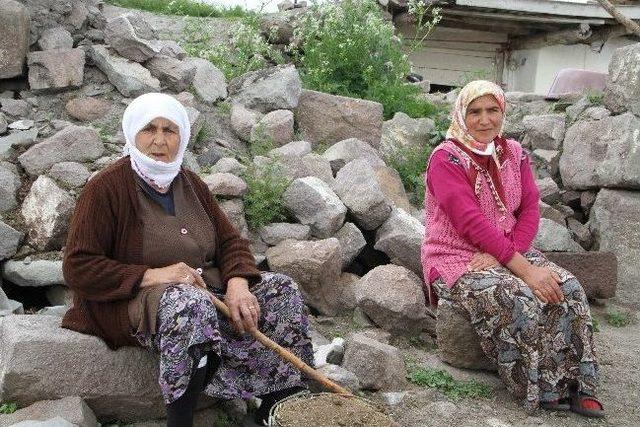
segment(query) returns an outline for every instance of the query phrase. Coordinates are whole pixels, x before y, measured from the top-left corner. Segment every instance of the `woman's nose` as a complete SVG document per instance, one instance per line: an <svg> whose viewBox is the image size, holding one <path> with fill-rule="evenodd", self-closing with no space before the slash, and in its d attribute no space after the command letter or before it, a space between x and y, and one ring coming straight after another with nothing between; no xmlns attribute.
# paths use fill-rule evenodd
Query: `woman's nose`
<svg viewBox="0 0 640 427"><path fill-rule="evenodd" d="M165 144L165 136L164 132L160 129L154 133L153 142L156 145L161 145Z"/></svg>

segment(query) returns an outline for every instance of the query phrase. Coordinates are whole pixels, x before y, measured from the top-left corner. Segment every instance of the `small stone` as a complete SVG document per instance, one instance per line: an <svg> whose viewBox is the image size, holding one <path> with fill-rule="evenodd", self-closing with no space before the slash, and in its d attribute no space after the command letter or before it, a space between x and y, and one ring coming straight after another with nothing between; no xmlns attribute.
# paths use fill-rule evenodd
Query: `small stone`
<svg viewBox="0 0 640 427"><path fill-rule="evenodd" d="M204 176L202 179L207 185L211 193L215 195L235 197L241 197L247 192L247 184L240 178L230 173L215 173L213 174Z"/></svg>
<svg viewBox="0 0 640 427"><path fill-rule="evenodd" d="M42 51L61 49L73 49L73 39L70 32L62 27L52 27L54 28L49 28L43 31L37 43Z"/></svg>
<svg viewBox="0 0 640 427"><path fill-rule="evenodd" d="M74 162L63 162L53 165L48 174L52 178L63 183L67 186L72 187L81 187L86 183L91 173L87 167L82 164Z"/></svg>
<svg viewBox="0 0 640 427"><path fill-rule="evenodd" d="M13 122L7 126L9 129L18 130L28 130L32 128L35 124L36 123L32 120L20 120Z"/></svg>

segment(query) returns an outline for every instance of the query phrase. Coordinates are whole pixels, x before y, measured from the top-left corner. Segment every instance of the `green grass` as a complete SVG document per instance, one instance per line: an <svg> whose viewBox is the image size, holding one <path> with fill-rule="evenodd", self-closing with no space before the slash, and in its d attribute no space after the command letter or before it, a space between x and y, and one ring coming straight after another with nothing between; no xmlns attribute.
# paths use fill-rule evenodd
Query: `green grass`
<svg viewBox="0 0 640 427"><path fill-rule="evenodd" d="M194 0L106 0L106 2L113 5L127 8L136 9L167 15L174 15L198 17L240 18L247 16L249 12L239 6L231 7L223 7L211 5Z"/></svg>
<svg viewBox="0 0 640 427"><path fill-rule="evenodd" d="M608 311L606 315L606 319L609 324L615 327L623 327L628 326L631 322L631 317L630 313L616 310L612 310Z"/></svg>
<svg viewBox="0 0 640 427"><path fill-rule="evenodd" d="M594 317L592 318L593 332L600 332L600 324L598 319Z"/></svg>
<svg viewBox="0 0 640 427"><path fill-rule="evenodd" d="M12 402L8 402L10 403L6 403L0 404L0 414L11 414L17 411L18 408L16 403Z"/></svg>
<svg viewBox="0 0 640 427"><path fill-rule="evenodd" d="M385 160L388 165L398 171L401 180L411 203L416 206L421 206L424 200L425 190L424 176L428 159L434 147L426 142L424 145L415 145L403 146L399 145L391 149L385 156Z"/></svg>
<svg viewBox="0 0 640 427"><path fill-rule="evenodd" d="M454 379L447 371L443 370L428 368L419 368L413 367L407 375L407 379L414 384L437 389L451 399L456 400L463 398L489 398L491 395L491 386L474 380L466 381L459 381Z"/></svg>
<svg viewBox="0 0 640 427"><path fill-rule="evenodd" d="M603 98L604 96L602 92L596 90L590 89L588 89L585 93L585 95L590 103L590 104L595 105L602 105L603 103Z"/></svg>

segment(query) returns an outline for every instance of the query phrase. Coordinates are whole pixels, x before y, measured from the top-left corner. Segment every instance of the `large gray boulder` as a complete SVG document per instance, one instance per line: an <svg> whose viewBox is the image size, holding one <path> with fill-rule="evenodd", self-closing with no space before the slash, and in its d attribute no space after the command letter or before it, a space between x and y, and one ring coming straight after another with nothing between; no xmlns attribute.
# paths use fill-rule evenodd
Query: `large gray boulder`
<svg viewBox="0 0 640 427"><path fill-rule="evenodd" d="M383 153L390 153L399 148L422 146L429 140L430 134L435 127L435 122L429 118L420 118L414 119L402 112L397 112L391 120L383 122L380 149Z"/></svg>
<svg viewBox="0 0 640 427"><path fill-rule="evenodd" d="M640 73L640 46L635 43L616 49L614 52L609 63L609 72L607 78L604 94L604 102L607 108L615 113L621 113L627 110L637 115L640 115L640 83L637 77Z"/></svg>
<svg viewBox="0 0 640 427"><path fill-rule="evenodd" d="M640 229L638 225L638 212L640 212L640 193L628 191L602 189L598 194L595 202L591 210L589 225L594 234L596 242L595 246L601 251L611 251L616 255L618 262L618 275L619 281L616 294L619 300L633 305L640 306L640 265L638 261L640 257Z"/></svg>
<svg viewBox="0 0 640 427"><path fill-rule="evenodd" d="M563 139L565 134L565 114L544 114L542 115L529 115L524 117L522 122L526 133L525 137L522 145L536 149L559 150L561 148Z"/></svg>
<svg viewBox="0 0 640 427"><path fill-rule="evenodd" d="M299 284L306 303L326 315L336 315L338 299L341 292L338 286L342 264L340 245L336 238L313 241L304 241L286 240L273 247L267 249L266 254L267 261L271 270L277 272L286 274L292 278Z"/></svg>
<svg viewBox="0 0 640 427"><path fill-rule="evenodd" d="M33 287L41 287L65 284L62 269L62 261L40 260L29 261L23 260L8 260L2 267L2 275L3 279L9 281L18 286Z"/></svg>
<svg viewBox="0 0 640 427"><path fill-rule="evenodd" d="M48 173L50 177L60 182L69 187L82 187L87 181L91 173L85 165L75 162L61 162L52 166Z"/></svg>
<svg viewBox="0 0 640 427"><path fill-rule="evenodd" d="M355 333L348 338L342 366L356 375L359 381L361 389L374 391L381 390L388 391L405 389L407 385L406 377L406 370L401 351L396 347L376 341L361 333Z"/></svg>
<svg viewBox="0 0 640 427"><path fill-rule="evenodd" d="M163 86L174 92L181 92L187 89L191 84L196 72L196 68L192 63L180 60L169 56L161 55L157 55L146 62L146 68L150 71L151 75L159 80Z"/></svg>
<svg viewBox="0 0 640 427"><path fill-rule="evenodd" d="M203 176L202 178L211 193L215 195L230 197L240 197L247 193L247 185L243 179L231 173L214 173L212 174Z"/></svg>
<svg viewBox="0 0 640 427"><path fill-rule="evenodd" d="M384 166L385 164L378 151L368 143L355 138L350 138L338 142L329 147L322 155L325 158L330 162L333 171L336 173L346 164L355 159L365 159L372 167L376 168Z"/></svg>
<svg viewBox="0 0 640 427"><path fill-rule="evenodd" d="M350 162L340 169L336 177L334 189L337 194L354 217L356 223L362 228L366 230L374 230L379 226L387 219L391 212L391 203L382 191L376 179L376 175L374 170L366 160L362 159L357 159Z"/></svg>
<svg viewBox="0 0 640 427"><path fill-rule="evenodd" d="M311 229L308 225L289 223L271 223L260 228L258 231L259 236L264 243L270 246L274 246L285 240L309 240L311 236Z"/></svg>
<svg viewBox="0 0 640 427"><path fill-rule="evenodd" d="M254 109L263 113L267 113L274 110L283 109L287 110L295 108L298 104L302 90L299 74L295 67L290 65L283 65L247 73L230 81L228 87L229 96L233 102L237 102L250 109Z"/></svg>
<svg viewBox="0 0 640 427"><path fill-rule="evenodd" d="M469 369L473 369L496 370L495 363L491 362L484 353L480 345L480 339L472 326L468 316L462 308L441 298L438 302L436 330L437 334L438 353L441 359L445 362L455 367Z"/></svg>
<svg viewBox="0 0 640 427"><path fill-rule="evenodd" d="M16 207L17 205L17 192L21 185L20 177L12 171L6 168L0 166L0 213L8 211Z"/></svg>
<svg viewBox="0 0 640 427"><path fill-rule="evenodd" d="M573 189L587 189L601 187L614 187L630 189L640 189L640 152L637 148L637 136L640 131L640 119L629 112L621 115L604 118L600 120L580 120L570 127L567 132L560 161L560 172L564 186Z"/></svg>
<svg viewBox="0 0 640 427"><path fill-rule="evenodd" d="M35 145L18 157L19 162L29 175L36 176L48 171L50 167L57 163L64 162L86 162L95 160L101 157L104 151L104 147L99 134L94 128L71 125L64 128L49 138Z"/></svg>
<svg viewBox="0 0 640 427"><path fill-rule="evenodd" d="M249 235L249 228L245 216L244 205L242 199L231 199L220 203L220 208L239 232L241 236L247 238Z"/></svg>
<svg viewBox="0 0 640 427"><path fill-rule="evenodd" d="M148 70L138 63L132 61L110 52L107 47L100 45L95 45L90 48L89 53L96 66L105 73L110 82L114 85L121 94L127 97L136 97L144 93L160 91L160 82L155 78L151 74Z"/></svg>
<svg viewBox="0 0 640 427"><path fill-rule="evenodd" d="M29 45L30 18L29 11L26 6L15 0L4 0L0 5L0 28L2 28L2 37L0 37L0 79L6 79L22 75L25 59L28 51Z"/></svg>
<svg viewBox="0 0 640 427"><path fill-rule="evenodd" d="M59 417L77 427L97 427L100 425L97 421L94 413L80 397L74 396L70 396L55 400L45 400L37 402L25 408L20 409L12 414L0 415L0 427L7 427L12 426L17 423L28 421L46 421L55 416Z"/></svg>
<svg viewBox="0 0 640 427"><path fill-rule="evenodd" d="M105 116L112 109L112 103L105 99L97 97L78 97L80 98L75 98L69 101L65 104L65 110L70 116L78 120L87 122L99 119Z"/></svg>
<svg viewBox="0 0 640 427"><path fill-rule="evenodd" d="M28 54L27 59L29 70L28 76L30 88L34 90L59 90L80 87L83 83L84 78L85 50L78 48L74 49L63 49L32 52Z"/></svg>
<svg viewBox="0 0 640 427"><path fill-rule="evenodd" d="M376 267L371 270L354 285L354 292L360 308L377 326L394 334L405 335L418 334L423 331L433 332L435 328L434 322L427 310L421 280L416 274L404 267L389 264Z"/></svg>
<svg viewBox="0 0 640 427"><path fill-rule="evenodd" d="M271 142L277 146L282 146L292 141L294 136L294 117L292 112L288 110L276 110L268 113L263 117L252 127L250 135L250 142L253 144L267 141Z"/></svg>
<svg viewBox="0 0 640 427"><path fill-rule="evenodd" d="M208 60L201 58L189 58L184 61L190 65L194 66L196 70L192 82L193 91L199 99L208 104L212 104L227 97L227 83L224 74Z"/></svg>
<svg viewBox="0 0 640 427"><path fill-rule="evenodd" d="M16 253L19 245L24 235L10 226L6 224L0 220L0 261L12 257Z"/></svg>
<svg viewBox="0 0 640 427"><path fill-rule="evenodd" d="M32 185L23 203L21 212L29 231L29 242L40 250L57 250L63 246L66 238L67 230L75 205L75 200L65 191L56 185L55 181L42 174Z"/></svg>
<svg viewBox="0 0 640 427"><path fill-rule="evenodd" d="M347 209L338 197L325 182L316 177L311 176L294 180L283 195L283 201L286 207L301 224L310 225L312 234L316 237L323 238L331 237L342 225L346 215Z"/></svg>
<svg viewBox="0 0 640 427"><path fill-rule="evenodd" d="M584 250L579 243L573 240L570 231L565 227L552 220L541 217L538 232L532 246L542 251L555 252L583 252Z"/></svg>
<svg viewBox="0 0 640 427"><path fill-rule="evenodd" d="M143 62L152 58L161 51L150 41L138 36L134 27L130 21L131 14L126 14L108 20L104 31L105 41L108 44L122 57L137 62Z"/></svg>
<svg viewBox="0 0 640 427"><path fill-rule="evenodd" d="M412 215L417 216L417 209L411 203L405 189L401 178L397 170L391 167L386 166L376 167L375 170L376 180L382 192L394 207L399 208Z"/></svg>
<svg viewBox="0 0 640 427"><path fill-rule="evenodd" d="M334 182L333 176L329 162L319 154L314 153L310 153L301 157L287 156L282 156L276 155L271 158L256 156L254 162L258 168L263 168L274 163L280 176L292 181L299 178L310 177L316 177L328 184L332 186Z"/></svg>
<svg viewBox="0 0 640 427"><path fill-rule="evenodd" d="M353 262L366 245L366 241L362 233L356 225L350 222L346 222L336 233L333 237L337 238L339 240L341 249L343 264L343 268L345 268Z"/></svg>
<svg viewBox="0 0 640 427"><path fill-rule="evenodd" d="M299 104L295 110L296 121L304 139L314 144L323 143L332 144L350 138L356 138L369 143L374 147L379 147L382 132L383 114L383 108L381 104L371 101L334 95L303 89Z"/></svg>
<svg viewBox="0 0 640 427"><path fill-rule="evenodd" d="M257 111L245 108L244 106L238 103L233 103L231 109L230 121L233 131L237 137L246 142L250 141L252 128L258 123L263 116L263 114Z"/></svg>
<svg viewBox="0 0 640 427"><path fill-rule="evenodd" d="M376 232L374 248L387 254L393 264L399 265L407 268L416 273L419 277L423 277L421 258L420 255L422 242L425 232L425 228L420 221L400 208L394 208L389 217L378 229Z"/></svg>
<svg viewBox="0 0 640 427"><path fill-rule="evenodd" d="M38 45L42 51L63 49L68 50L73 48L73 39L71 33L63 27L52 27L54 28L49 28L43 31L38 41Z"/></svg>
<svg viewBox="0 0 640 427"><path fill-rule="evenodd" d="M0 401L15 402L20 406L25 406L41 400L58 399L70 396L80 396L94 412L98 418L115 419L125 422L158 418L164 416L164 405L158 382L158 359L143 348L125 347L113 352L99 338L60 328L60 318L52 316L32 315L19 315L0 318Z"/></svg>
<svg viewBox="0 0 640 427"><path fill-rule="evenodd" d="M282 146L273 149L268 152L268 156L273 157L279 156L282 157L302 157L312 152L312 147L310 143L306 141L292 141Z"/></svg>

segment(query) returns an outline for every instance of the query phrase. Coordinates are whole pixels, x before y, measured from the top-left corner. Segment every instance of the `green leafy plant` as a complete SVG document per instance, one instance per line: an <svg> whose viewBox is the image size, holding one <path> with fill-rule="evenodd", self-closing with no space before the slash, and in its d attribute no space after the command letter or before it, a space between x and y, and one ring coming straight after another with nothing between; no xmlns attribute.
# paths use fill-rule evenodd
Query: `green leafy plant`
<svg viewBox="0 0 640 427"><path fill-rule="evenodd" d="M237 77L247 72L264 68L271 64L280 64L284 62L283 54L268 44L260 32L258 14L248 14L234 25L230 33L230 37L227 43L214 43L213 38L215 29L205 21L194 19L187 22L184 29L184 36L180 43L183 48L189 55L206 59L210 61L223 72L228 80Z"/></svg>
<svg viewBox="0 0 640 427"><path fill-rule="evenodd" d="M18 408L16 403L12 402L10 402L6 403L0 404L0 414L11 414L17 411Z"/></svg>
<svg viewBox="0 0 640 427"><path fill-rule="evenodd" d="M623 327L628 326L631 322L631 316L629 312L625 312L613 309L612 309L607 312L606 317L607 322L611 325L615 327Z"/></svg>
<svg viewBox="0 0 640 427"><path fill-rule="evenodd" d="M602 92L596 90L590 89L589 89L585 91L585 95L587 98L590 104L595 105L602 105L604 96Z"/></svg>
<svg viewBox="0 0 640 427"><path fill-rule="evenodd" d="M155 13L169 15L176 15L198 17L209 17L238 18L246 16L248 12L240 6L228 7L221 7L194 0L107 0L107 3L118 6L128 8L143 10Z"/></svg>
<svg viewBox="0 0 640 427"><path fill-rule="evenodd" d="M593 332L600 332L600 324L598 319L594 317L592 318Z"/></svg>
<svg viewBox="0 0 640 427"><path fill-rule="evenodd" d="M290 50L296 63L301 71L301 77L306 88L338 95L361 98L383 103L385 118L390 118L398 111L402 111L413 117L423 117L431 114L433 106L425 100L418 97L421 92L420 88L405 82L404 78L410 70L410 63L404 49L403 41L394 34L394 25L383 19L382 13L375 0L344 0L340 2L329 2L312 6L312 11L304 16L294 34L294 40Z"/></svg>
<svg viewBox="0 0 640 427"><path fill-rule="evenodd" d="M466 381L459 381L454 379L447 371L443 370L428 368L419 368L413 367L407 375L407 379L411 382L418 385L438 389L448 397L454 400L462 398L489 398L491 395L491 386L474 380Z"/></svg>
<svg viewBox="0 0 640 427"><path fill-rule="evenodd" d="M421 206L423 202L425 194L425 189L424 176L428 160L434 147L429 142L422 145L397 145L392 147L386 152L385 159L387 165L397 170L406 192L407 192L411 203L417 206Z"/></svg>
<svg viewBox="0 0 640 427"><path fill-rule="evenodd" d="M286 219L286 208L283 201L283 195L290 183L289 179L285 178L282 174L275 159L270 159L266 164L258 167L251 163L247 165L247 168L243 174L243 178L247 185L247 192L244 197L245 214L249 227L254 230L273 222L282 221Z"/></svg>

